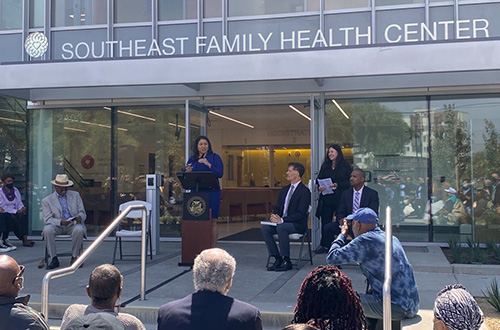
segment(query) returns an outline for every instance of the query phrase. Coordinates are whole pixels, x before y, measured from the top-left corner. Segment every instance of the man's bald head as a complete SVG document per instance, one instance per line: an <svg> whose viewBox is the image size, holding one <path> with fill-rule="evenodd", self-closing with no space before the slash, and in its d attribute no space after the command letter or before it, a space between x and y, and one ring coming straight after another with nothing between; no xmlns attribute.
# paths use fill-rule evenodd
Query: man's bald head
<svg viewBox="0 0 500 330"><path fill-rule="evenodd" d="M364 171L360 169L354 169L351 173L350 180L350 184L352 188L353 186L357 192L363 185L364 185L366 176Z"/></svg>
<svg viewBox="0 0 500 330"><path fill-rule="evenodd" d="M17 297L18 294L21 288L21 285L18 285L16 277L19 273L21 269L16 260L11 257L7 255L0 255L0 296Z"/></svg>

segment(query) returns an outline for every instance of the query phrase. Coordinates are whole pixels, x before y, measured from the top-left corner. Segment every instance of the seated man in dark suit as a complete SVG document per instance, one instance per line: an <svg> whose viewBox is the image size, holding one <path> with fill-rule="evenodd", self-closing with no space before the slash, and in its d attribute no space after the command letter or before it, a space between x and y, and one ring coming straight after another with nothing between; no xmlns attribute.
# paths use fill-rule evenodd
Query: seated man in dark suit
<svg viewBox="0 0 500 330"><path fill-rule="evenodd" d="M279 194L277 202L270 219L276 226L262 225L261 231L268 250L269 255L274 257L275 261L273 265L266 270L271 271L286 271L292 269L292 265L290 259L290 247L289 234L296 233L304 233L308 229L307 224L309 207L311 200L311 191L300 181L306 169L299 163L289 163L286 177L290 184L282 188ZM280 249L278 249L272 234L278 234Z"/></svg>
<svg viewBox="0 0 500 330"><path fill-rule="evenodd" d="M356 169L351 172L350 182L351 188L343 192L336 215L337 221L326 224L323 230L323 236L320 244L328 250L329 250L331 245L335 238L340 232L340 228L344 218L355 212L360 208L367 207L371 208L378 216L379 206L379 199L377 191L366 186L365 185L366 176L364 171L360 169Z"/></svg>
<svg viewBox="0 0 500 330"><path fill-rule="evenodd" d="M194 260L193 273L194 284L196 292L184 298L166 304L160 307L158 314L158 330L208 330L212 329L223 330L262 330L262 323L259 310L255 307L226 295L231 286L236 264L234 258L222 249L215 248L202 251Z"/></svg>

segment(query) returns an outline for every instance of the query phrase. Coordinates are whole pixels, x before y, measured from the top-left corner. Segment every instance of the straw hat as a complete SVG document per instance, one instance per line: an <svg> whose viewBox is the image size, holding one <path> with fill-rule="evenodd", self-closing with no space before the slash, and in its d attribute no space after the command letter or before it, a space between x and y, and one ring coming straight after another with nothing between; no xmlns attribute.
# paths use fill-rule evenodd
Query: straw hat
<svg viewBox="0 0 500 330"><path fill-rule="evenodd" d="M69 180L67 175L65 174L57 174L55 180L52 180L50 181L53 185L61 187L69 187L73 185L73 181Z"/></svg>

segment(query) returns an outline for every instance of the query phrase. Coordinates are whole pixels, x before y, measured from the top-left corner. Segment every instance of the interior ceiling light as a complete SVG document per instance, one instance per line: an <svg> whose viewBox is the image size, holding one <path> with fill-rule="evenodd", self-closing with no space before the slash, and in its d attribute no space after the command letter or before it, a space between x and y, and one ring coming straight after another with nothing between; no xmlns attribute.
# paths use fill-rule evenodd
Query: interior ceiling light
<svg viewBox="0 0 500 330"><path fill-rule="evenodd" d="M137 114L120 110L117 110L117 112L122 114L139 118L155 122L156 120L157 119L153 118ZM102 107L106 110L111 111L111 108L109 107Z"/></svg>
<svg viewBox="0 0 500 330"><path fill-rule="evenodd" d="M218 116L227 120L232 121L244 126L254 129L254 126L240 121L230 117L217 113L211 110L208 112L214 115Z"/></svg>
<svg viewBox="0 0 500 330"><path fill-rule="evenodd" d="M82 121L78 122L86 125L98 126L99 127L107 128L111 129L111 126L97 123L92 123L84 121ZM126 131L128 131L128 129L122 128L117 128L117 130Z"/></svg>
<svg viewBox="0 0 500 330"><path fill-rule="evenodd" d="M14 119L2 117L0 117L0 120L2 120L16 122L23 122L23 121L18 119Z"/></svg>
<svg viewBox="0 0 500 330"><path fill-rule="evenodd" d="M181 128L183 129L187 128L185 126L181 125L177 125L174 123L169 122L168 125Z"/></svg>
<svg viewBox="0 0 500 330"><path fill-rule="evenodd" d="M79 132L86 132L86 130L74 128L66 127L63 128L66 130L74 131Z"/></svg>
<svg viewBox="0 0 500 330"><path fill-rule="evenodd" d="M337 100L332 99L332 101L338 109L346 118L347 119L351 118L346 114L346 113L340 106L336 101Z"/></svg>
<svg viewBox="0 0 500 330"><path fill-rule="evenodd" d="M308 120L311 121L311 118L302 112L292 105L289 105L290 108Z"/></svg>

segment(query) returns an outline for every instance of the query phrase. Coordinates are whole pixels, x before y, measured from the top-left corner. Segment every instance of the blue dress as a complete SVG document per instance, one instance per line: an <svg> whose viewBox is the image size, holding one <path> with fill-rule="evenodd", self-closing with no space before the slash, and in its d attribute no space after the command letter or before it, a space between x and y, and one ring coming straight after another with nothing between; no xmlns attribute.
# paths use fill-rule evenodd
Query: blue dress
<svg viewBox="0 0 500 330"><path fill-rule="evenodd" d="M191 156L186 164L191 164L192 168L192 171L209 171L213 172L215 176L219 179L223 176L224 165L220 156L216 153L206 154L207 161L211 164L211 168L204 164L198 162L194 163L194 156ZM221 194L221 189L210 189L204 190L200 189L200 192L208 192L210 200L209 206L212 211L212 218L217 219L219 215L220 200Z"/></svg>

